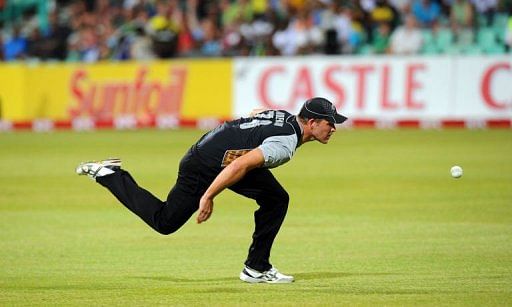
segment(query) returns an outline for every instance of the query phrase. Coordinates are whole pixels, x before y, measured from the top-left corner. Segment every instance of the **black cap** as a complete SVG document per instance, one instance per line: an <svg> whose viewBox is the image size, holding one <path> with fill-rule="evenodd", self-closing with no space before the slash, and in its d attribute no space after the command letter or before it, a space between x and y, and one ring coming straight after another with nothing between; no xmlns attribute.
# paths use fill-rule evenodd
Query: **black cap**
<svg viewBox="0 0 512 307"><path fill-rule="evenodd" d="M306 101L300 111L298 115L303 118L314 119L324 119L332 123L336 124L340 124L347 120L347 117L337 113L335 106L331 102L324 98L319 97L315 97Z"/></svg>

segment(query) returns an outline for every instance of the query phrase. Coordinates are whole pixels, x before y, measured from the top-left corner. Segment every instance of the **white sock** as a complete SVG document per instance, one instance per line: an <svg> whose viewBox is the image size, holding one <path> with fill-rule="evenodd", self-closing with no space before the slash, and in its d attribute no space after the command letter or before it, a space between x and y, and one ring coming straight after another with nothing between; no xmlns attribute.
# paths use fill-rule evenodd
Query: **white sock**
<svg viewBox="0 0 512 307"><path fill-rule="evenodd" d="M106 167L102 167L96 175L95 177L100 177L112 174L114 173L114 171Z"/></svg>

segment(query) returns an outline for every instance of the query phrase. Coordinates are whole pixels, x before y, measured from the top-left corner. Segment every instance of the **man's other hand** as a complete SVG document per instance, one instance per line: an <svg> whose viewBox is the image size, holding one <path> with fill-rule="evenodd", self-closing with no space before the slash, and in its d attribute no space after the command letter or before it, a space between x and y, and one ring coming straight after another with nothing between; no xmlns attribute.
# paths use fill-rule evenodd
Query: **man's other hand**
<svg viewBox="0 0 512 307"><path fill-rule="evenodd" d="M203 196L200 200L199 207L199 211L197 217L197 223L199 224L208 220L211 215L213 211L213 199Z"/></svg>

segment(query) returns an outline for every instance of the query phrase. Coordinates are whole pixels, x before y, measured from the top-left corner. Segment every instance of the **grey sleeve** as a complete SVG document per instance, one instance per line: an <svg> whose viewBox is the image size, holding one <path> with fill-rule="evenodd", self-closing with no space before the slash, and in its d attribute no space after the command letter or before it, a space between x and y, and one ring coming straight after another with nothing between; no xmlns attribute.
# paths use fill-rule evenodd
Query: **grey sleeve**
<svg viewBox="0 0 512 307"><path fill-rule="evenodd" d="M265 161L264 163L264 167L272 168L283 164L289 161L295 152L297 144L297 137L294 133L293 135L275 136L269 137L263 141L263 143L258 147L263 153Z"/></svg>

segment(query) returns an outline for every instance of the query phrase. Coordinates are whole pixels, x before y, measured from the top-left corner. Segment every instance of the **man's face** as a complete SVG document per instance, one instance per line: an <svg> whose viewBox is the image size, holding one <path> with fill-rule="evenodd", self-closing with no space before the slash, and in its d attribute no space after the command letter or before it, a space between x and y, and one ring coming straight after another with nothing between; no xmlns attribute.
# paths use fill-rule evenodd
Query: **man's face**
<svg viewBox="0 0 512 307"><path fill-rule="evenodd" d="M327 121L327 120L321 119L323 120L316 120L311 123L312 134L315 140L316 140L324 144L327 144L331 136L336 130L336 128L334 124Z"/></svg>

